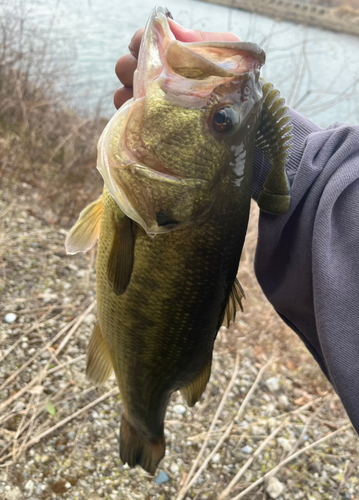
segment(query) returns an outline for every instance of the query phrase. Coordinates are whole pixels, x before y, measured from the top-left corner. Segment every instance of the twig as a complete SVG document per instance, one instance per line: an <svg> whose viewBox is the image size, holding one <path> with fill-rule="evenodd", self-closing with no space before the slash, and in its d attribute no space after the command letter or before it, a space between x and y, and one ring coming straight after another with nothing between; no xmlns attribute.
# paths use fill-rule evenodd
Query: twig
<svg viewBox="0 0 359 500"><path fill-rule="evenodd" d="M338 488L335 496L333 500L337 500L337 499L344 484L349 478L352 474L359 463L359 458L357 458L352 465L352 467L348 468L350 467L347 468L348 463L350 463L350 461L347 461L346 464L345 470L343 476L343 477Z"/></svg>
<svg viewBox="0 0 359 500"><path fill-rule="evenodd" d="M262 367L258 373L256 378L250 389L243 400L235 418L235 420L240 418L242 415L246 406L260 381L264 372L268 367L270 365L275 361L278 359L273 359L271 360L270 360Z"/></svg>
<svg viewBox="0 0 359 500"><path fill-rule="evenodd" d="M26 444L22 451L26 451L28 448L42 440L42 439L61 427L96 405L100 403L106 399L111 396L119 393L119 389L116 387L82 408L70 415L42 433L36 436ZM8 454L0 459L3 462L9 458L10 458L12 454Z"/></svg>
<svg viewBox="0 0 359 500"><path fill-rule="evenodd" d="M339 429L328 434L322 438L309 445L302 448L282 461L263 476L249 486L238 495L230 500L239 500L242 498L255 488L261 484L271 475L275 474L280 468L307 451L330 439L339 433L344 431L349 428L353 425L349 423L339 428Z"/></svg>
<svg viewBox="0 0 359 500"><path fill-rule="evenodd" d="M40 326L45 324L49 321L54 320L63 315L63 311L54 317L50 318L45 321L41 321L55 308L51 308L45 312L38 321L26 330L24 332L6 351L3 355L1 361L3 361L23 339L26 336L32 331Z"/></svg>
<svg viewBox="0 0 359 500"><path fill-rule="evenodd" d="M227 428L220 439L217 444L212 451L204 461L190 482L188 483L187 488L190 489L195 483L214 455L224 442L230 434L232 430L234 424L233 420L230 425Z"/></svg>
<svg viewBox="0 0 359 500"><path fill-rule="evenodd" d="M27 392L33 385L37 385L39 381L39 374L15 394L9 398L0 405L0 410L4 409L7 406L13 402L21 397L23 393ZM76 358L70 360L65 363L59 365L47 371L46 367L44 366L45 376L56 372L61 370L65 368L69 365L73 364L86 357L86 355L81 355ZM2 421L0 418L0 424Z"/></svg>
<svg viewBox="0 0 359 500"><path fill-rule="evenodd" d="M234 370L232 377L229 383L220 403L214 416L206 437L198 454L186 479L185 483L179 492L176 500L182 500L189 489L188 485L195 471L202 456L210 438L212 431L215 426L231 389L237 376L239 368L239 355L237 351L237 353Z"/></svg>
<svg viewBox="0 0 359 500"><path fill-rule="evenodd" d="M61 343L55 352L55 354L58 354L66 344L68 340L74 332L79 326L82 322L85 317L95 306L95 302L92 302L88 308L80 315L74 319L57 333L50 341L33 356L26 362L1 385L0 391L3 389L15 378L28 366L42 353L46 351L50 346L68 330L71 328L70 332L66 336ZM4 403L0 407L0 411L3 407ZM73 328L70 327L73 325Z"/></svg>
<svg viewBox="0 0 359 500"><path fill-rule="evenodd" d="M274 438L278 433L287 423L287 421L284 421L277 427L273 430L271 434L264 439L260 445L256 450L240 469L234 477L229 484L221 494L218 500L222 500L228 496L233 488L237 483L247 469L248 469L255 459L261 452L263 450L270 440Z"/></svg>

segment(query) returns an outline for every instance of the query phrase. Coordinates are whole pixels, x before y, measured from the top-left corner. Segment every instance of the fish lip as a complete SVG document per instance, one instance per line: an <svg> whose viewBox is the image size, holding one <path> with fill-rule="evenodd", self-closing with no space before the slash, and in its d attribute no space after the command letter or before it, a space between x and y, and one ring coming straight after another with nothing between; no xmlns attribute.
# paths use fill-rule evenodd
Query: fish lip
<svg viewBox="0 0 359 500"><path fill-rule="evenodd" d="M152 10L143 35L140 48L137 68L134 74L134 101L145 96L148 83L158 78L166 67L171 71L169 63L167 59L170 48L176 45L181 52L181 46L187 54L193 48L193 52L197 52L197 57L208 62L207 67L216 66L216 61L212 61L205 56L199 49L222 49L228 51L232 50L238 54L243 53L244 64L237 67L233 66L227 70L223 68L223 76L230 78L238 78L238 76L249 71L255 73L265 62L265 51L258 45L251 42L222 42L214 41L182 42L177 40L171 29L168 19L173 17L170 12L165 6L159 5ZM216 74L218 74L218 65Z"/></svg>
<svg viewBox="0 0 359 500"><path fill-rule="evenodd" d="M259 66L264 66L266 59L266 54L264 50L256 43L250 42L228 42L208 41L206 42L178 42L184 44L187 46L195 46L199 47L201 46L205 47L220 48L224 48L236 50L239 52L243 52L247 54L258 62Z"/></svg>

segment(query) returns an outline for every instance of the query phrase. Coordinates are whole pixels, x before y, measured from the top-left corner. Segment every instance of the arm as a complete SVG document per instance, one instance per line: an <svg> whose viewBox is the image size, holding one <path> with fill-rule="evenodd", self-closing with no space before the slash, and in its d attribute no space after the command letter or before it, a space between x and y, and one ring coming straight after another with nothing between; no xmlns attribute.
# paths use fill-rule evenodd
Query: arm
<svg viewBox="0 0 359 500"><path fill-rule="evenodd" d="M284 216L276 217L261 213L259 221L259 231L255 262L256 276L265 294L283 320L301 337L338 393L357 431L359 430L359 127L337 124L324 131L291 109L293 128L292 147L287 169L291 187L291 211ZM270 167L259 151L255 151L253 197L257 198Z"/></svg>

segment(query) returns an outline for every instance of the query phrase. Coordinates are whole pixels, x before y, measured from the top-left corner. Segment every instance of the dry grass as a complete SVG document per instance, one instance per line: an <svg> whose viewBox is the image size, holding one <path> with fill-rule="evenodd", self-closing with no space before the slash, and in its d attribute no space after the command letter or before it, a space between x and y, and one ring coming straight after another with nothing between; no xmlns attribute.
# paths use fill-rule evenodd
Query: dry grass
<svg viewBox="0 0 359 500"><path fill-rule="evenodd" d="M0 175L4 189L10 186L14 192L24 181L35 188L38 195L37 205L41 207L55 205L59 219L63 216L62 224L68 223L68 217L73 217L83 205L90 192L98 194L100 187L100 180L94 169L96 162L96 143L106 121L100 117L99 110L92 116L81 116L71 105L66 89L71 79L71 65L59 62L59 54L53 46L49 50L48 39L41 36L23 18L12 14L1 17L0 24L0 126L2 132L0 142Z"/></svg>

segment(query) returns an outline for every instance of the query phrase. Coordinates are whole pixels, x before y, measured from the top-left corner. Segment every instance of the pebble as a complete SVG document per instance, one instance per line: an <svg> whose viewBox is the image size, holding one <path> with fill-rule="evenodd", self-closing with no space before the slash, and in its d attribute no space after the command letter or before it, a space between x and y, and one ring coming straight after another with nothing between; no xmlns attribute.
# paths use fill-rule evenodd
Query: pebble
<svg viewBox="0 0 359 500"><path fill-rule="evenodd" d="M268 481L266 489L266 491L271 498L274 499L278 498L282 493L283 492L285 487L275 476L271 476Z"/></svg>
<svg viewBox="0 0 359 500"><path fill-rule="evenodd" d="M83 322L88 325L91 325L95 323L97 319L95 315L93 314L89 314L89 315L85 317Z"/></svg>
<svg viewBox="0 0 359 500"><path fill-rule="evenodd" d="M24 487L25 490L27 490L29 495L32 495L34 489L35 483L34 485L34 480L33 482L30 478L30 480L28 480Z"/></svg>
<svg viewBox="0 0 359 500"><path fill-rule="evenodd" d="M172 463L170 467L170 471L174 474L178 473L179 469L179 467L177 463Z"/></svg>
<svg viewBox="0 0 359 500"><path fill-rule="evenodd" d="M277 440L278 443L281 447L282 445L283 450L288 452L291 451L291 450L293 446L290 440L287 439L282 437L279 437Z"/></svg>
<svg viewBox="0 0 359 500"><path fill-rule="evenodd" d="M14 313L7 313L4 318L5 322L9 324L13 323L17 318L17 315Z"/></svg>
<svg viewBox="0 0 359 500"><path fill-rule="evenodd" d="M261 436L266 435L266 432L264 428L259 426L253 425L251 428L251 434L254 436Z"/></svg>
<svg viewBox="0 0 359 500"><path fill-rule="evenodd" d="M340 462L339 462L338 458L330 456L329 454L327 457L326 455L325 461L332 465L337 466L338 466Z"/></svg>
<svg viewBox="0 0 359 500"><path fill-rule="evenodd" d="M16 487L12 487L11 490L6 492L5 495L6 500L22 500L23 497L21 491L19 487L15 486Z"/></svg>
<svg viewBox="0 0 359 500"><path fill-rule="evenodd" d="M67 434L69 438L69 439L74 440L76 436L76 432L75 431L71 431Z"/></svg>
<svg viewBox="0 0 359 500"><path fill-rule="evenodd" d="M213 456L212 461L214 463L219 463L221 461L221 457L220 453L217 453Z"/></svg>
<svg viewBox="0 0 359 500"><path fill-rule="evenodd" d="M174 413L179 414L177 415L181 415L185 413L186 413L186 409L185 406L184 406L180 404L176 405L173 408Z"/></svg>
<svg viewBox="0 0 359 500"><path fill-rule="evenodd" d="M161 484L165 483L169 481L169 477L168 476L164 471L160 471L155 480L156 485L157 484Z"/></svg>
<svg viewBox="0 0 359 500"><path fill-rule="evenodd" d="M253 448L249 445L247 445L245 446L240 450L244 453L249 454L251 454L253 452Z"/></svg>
<svg viewBox="0 0 359 500"><path fill-rule="evenodd" d="M272 377L268 379L267 380L265 383L268 388L271 392L275 392L279 390L280 389L279 378L277 377Z"/></svg>
<svg viewBox="0 0 359 500"><path fill-rule="evenodd" d="M282 394L278 397L278 403L280 408L282 409L286 409L289 405L289 401L286 395Z"/></svg>

